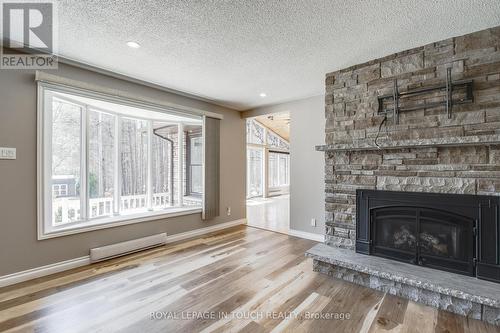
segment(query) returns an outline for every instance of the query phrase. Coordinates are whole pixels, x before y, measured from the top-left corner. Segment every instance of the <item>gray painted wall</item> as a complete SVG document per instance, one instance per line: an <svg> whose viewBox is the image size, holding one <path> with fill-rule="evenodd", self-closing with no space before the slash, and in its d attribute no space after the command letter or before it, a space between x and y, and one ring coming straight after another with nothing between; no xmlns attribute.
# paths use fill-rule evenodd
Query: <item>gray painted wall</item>
<svg viewBox="0 0 500 333"><path fill-rule="evenodd" d="M40 241L37 240L36 201L36 88L33 71L15 70L0 70L0 147L17 147L17 160L0 160L0 276L61 261L88 255L91 248L128 240L162 232L166 232L171 235L246 217L245 194L245 123L238 112L184 96L147 87L76 67L60 64L58 70L51 73L128 92L157 100L161 100L224 114L224 118L221 123L221 195L220 202L222 215L210 222L201 221L201 214L197 214L106 229ZM224 212L229 205L232 210L232 216L226 216Z"/></svg>
<svg viewBox="0 0 500 333"><path fill-rule="evenodd" d="M242 117L252 117L271 113L290 112L291 119L290 140L290 166L291 170L290 185L290 228L296 230L324 235L324 154L316 151L314 146L324 144L324 129L325 124L324 111L324 96L316 96L310 98L263 107L243 112ZM311 227L311 218L316 218L316 227Z"/></svg>

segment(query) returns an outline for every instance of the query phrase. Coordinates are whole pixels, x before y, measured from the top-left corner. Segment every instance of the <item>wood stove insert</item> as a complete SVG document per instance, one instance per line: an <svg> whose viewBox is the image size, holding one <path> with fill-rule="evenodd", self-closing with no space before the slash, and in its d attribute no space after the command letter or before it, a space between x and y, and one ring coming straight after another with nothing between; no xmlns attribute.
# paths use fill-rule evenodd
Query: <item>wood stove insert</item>
<svg viewBox="0 0 500 333"><path fill-rule="evenodd" d="M499 198L490 196L402 192L371 190L357 190L357 228L356 252L378 256L428 267L500 282L499 247Z"/></svg>

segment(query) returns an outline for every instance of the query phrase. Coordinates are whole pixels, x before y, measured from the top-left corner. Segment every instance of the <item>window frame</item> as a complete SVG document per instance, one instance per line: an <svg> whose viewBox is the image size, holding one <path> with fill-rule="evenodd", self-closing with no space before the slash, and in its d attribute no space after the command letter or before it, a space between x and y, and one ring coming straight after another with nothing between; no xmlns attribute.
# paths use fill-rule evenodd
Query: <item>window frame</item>
<svg viewBox="0 0 500 333"><path fill-rule="evenodd" d="M246 165L247 169L246 182L247 187L246 190L246 198L249 199L258 197L262 197L265 193L265 173L266 175L265 169L267 162L265 161L266 157L266 148L252 144L248 144L246 148ZM250 190L252 186L251 181L251 176L249 171L251 168L251 160L249 154L252 150L255 152L259 152L261 156L260 167L261 168L260 173L260 187L258 195L251 195Z"/></svg>
<svg viewBox="0 0 500 333"><path fill-rule="evenodd" d="M185 196L191 196L199 198L203 196L203 192L192 192L192 171L191 166L201 166L203 171L203 164L191 164L191 152L192 154L191 145L191 140L197 138L201 138L202 142L203 139L202 131L198 131L186 134L186 181Z"/></svg>
<svg viewBox="0 0 500 333"><path fill-rule="evenodd" d="M272 154L276 155L276 164L277 180L278 184L277 186L273 186L269 185L269 189L274 190L280 190L278 189L289 187L290 185L289 179L290 179L289 175L290 167L289 169L290 163L290 153L288 152L276 150L272 149L274 150L269 150L269 155ZM281 169L282 163L281 158L282 156L286 156L287 163L286 168L286 172L285 179L282 179ZM269 170L269 175L271 172L271 170ZM271 178L271 176L268 177Z"/></svg>
<svg viewBox="0 0 500 333"><path fill-rule="evenodd" d="M165 107L96 92L38 80L37 85L37 225L39 240L102 229L184 215L201 213L203 205L199 207L183 207L182 201L184 185L179 186L179 195L181 199L178 206L161 210L148 210L144 212L132 214L97 217L91 219L87 218L88 210L87 203L89 199L87 184L88 145L86 135L87 131L86 127L88 120L88 108L83 108L81 112L81 144L82 156L80 173L81 179L80 199L81 203L80 221L66 223L60 226L53 225L52 216L52 196L53 192L52 181L52 169L47 160L52 158L52 113L45 110L52 110L51 102L53 98L46 98L46 94L55 93L69 94L143 109L162 113L166 113L198 120L204 116L200 114L194 114L188 111L184 112ZM139 116L129 117L107 110L91 107L91 110L111 114L115 116L115 134L121 128L116 126L123 118L131 118L135 120L147 120L149 129L152 123L152 119L144 119ZM152 193L152 187L150 183L152 165L150 153L148 156L148 199ZM114 206L119 205L121 195L119 191L121 186L117 187L118 195L114 195ZM114 144L115 158L119 157L119 145ZM184 142L179 142L179 149L183 151ZM152 146L149 142L148 150L152 151ZM179 139L184 140L184 135L179 135ZM152 203L148 202L147 207L151 207ZM115 142L119 141L119 137L115 137ZM121 177L114 180L119 182ZM64 100L68 98L56 97ZM181 167L183 162L179 160ZM115 165L115 169L120 167ZM80 105L85 103L76 103Z"/></svg>

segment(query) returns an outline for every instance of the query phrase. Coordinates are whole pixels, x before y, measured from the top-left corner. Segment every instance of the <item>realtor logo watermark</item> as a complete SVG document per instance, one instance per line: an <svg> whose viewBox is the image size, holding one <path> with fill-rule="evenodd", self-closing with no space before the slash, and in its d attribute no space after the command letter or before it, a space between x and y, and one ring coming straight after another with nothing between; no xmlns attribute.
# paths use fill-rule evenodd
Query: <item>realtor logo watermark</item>
<svg viewBox="0 0 500 333"><path fill-rule="evenodd" d="M6 1L1 1L1 9L3 45L1 49L1 54L0 69L57 69L57 57L54 55L55 51L56 41L55 37L56 7L54 2L48 1L38 2L32 0L30 1L18 1L14 2Z"/></svg>

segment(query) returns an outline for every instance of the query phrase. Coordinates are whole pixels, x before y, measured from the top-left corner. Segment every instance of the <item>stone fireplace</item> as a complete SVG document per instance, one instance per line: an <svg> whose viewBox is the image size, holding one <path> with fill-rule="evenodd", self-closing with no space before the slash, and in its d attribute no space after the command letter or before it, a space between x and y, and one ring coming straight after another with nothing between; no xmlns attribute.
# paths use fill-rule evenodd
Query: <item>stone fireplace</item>
<svg viewBox="0 0 500 333"><path fill-rule="evenodd" d="M326 234L324 251L332 250L335 256L344 257L344 261L325 259L331 266L323 266L326 261L315 260L315 269L326 272L338 277L346 276L346 271L356 267L364 274L374 269L358 267L356 263L365 260L359 257L354 260L348 259L349 253L367 253L423 266L447 270L459 276L480 281L465 274L500 282L500 232L499 217L500 175L500 26L463 36L448 39L326 74L325 114L326 120L325 145L315 148L325 153L325 206ZM361 192L372 198L375 192L387 194L389 198L405 200L408 196L427 202L428 206L392 205L375 210L375 216L365 216L377 230L373 234L358 224L361 212L356 204ZM414 300L494 323L500 323L500 294L488 304L473 301L467 311L425 301L418 297ZM402 112L395 118L394 114L380 112L379 96L391 96L396 91L403 93L418 90L427 92L405 100L406 112ZM446 86L450 70L453 82L471 81L472 98L465 101L457 91L450 90L450 97L445 90L426 91L428 87ZM403 288L379 284L381 278L387 279L387 273L371 274L377 278L361 284L377 285L379 289L401 295ZM489 223L478 214L477 203L489 199ZM466 213L457 205L453 206L453 201L477 206ZM443 100L453 101L453 108L445 109ZM461 280L454 285L470 286L474 283ZM416 294L421 292L421 282L415 281ZM396 276L396 281L409 281L407 276ZM482 243L476 242L476 235L486 240ZM486 305L494 310L485 315ZM310 255L319 259L317 250ZM433 292L443 290L438 284ZM467 294L466 288L457 293ZM399 216L398 223L393 219L395 215ZM435 207L440 202L446 207ZM481 281L486 287L491 282ZM468 300L475 299L473 292Z"/></svg>
<svg viewBox="0 0 500 333"><path fill-rule="evenodd" d="M326 75L326 130L325 145L317 148L325 152L326 232L328 244L353 249L355 242L355 213L356 189L371 189L401 191L493 195L500 195L500 28L494 28L464 36L453 38L403 52L331 73ZM379 114L377 96L392 93L394 79L398 80L398 87L400 91L442 83L445 79L446 67L451 67L453 80L473 79L474 103L455 106L450 120L442 106L403 113L399 117L399 124L395 124L390 117L382 127L379 136L380 150L375 146L374 141L384 116ZM421 103L429 103L437 98L436 94L421 97Z"/></svg>
<svg viewBox="0 0 500 333"><path fill-rule="evenodd" d="M356 234L356 189L369 189L414 192L492 195L500 195L500 27L438 42L327 74L326 79L326 128L325 145L316 148L325 152L325 204L327 227L327 244L340 247L354 249ZM442 106L402 113L397 124L389 117L378 131L384 115L378 114L378 96L392 93L395 78L400 91L443 83L447 67L451 67L453 80L469 79L473 80L474 103L455 105L450 119ZM430 103L440 96L434 94L419 97L419 103ZM380 150L374 143L378 134Z"/></svg>

